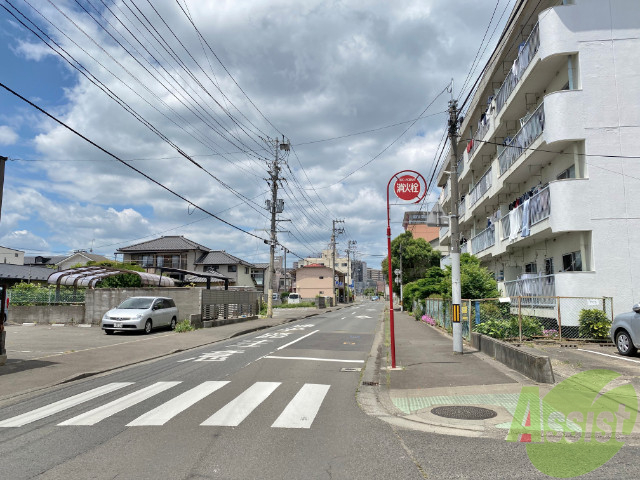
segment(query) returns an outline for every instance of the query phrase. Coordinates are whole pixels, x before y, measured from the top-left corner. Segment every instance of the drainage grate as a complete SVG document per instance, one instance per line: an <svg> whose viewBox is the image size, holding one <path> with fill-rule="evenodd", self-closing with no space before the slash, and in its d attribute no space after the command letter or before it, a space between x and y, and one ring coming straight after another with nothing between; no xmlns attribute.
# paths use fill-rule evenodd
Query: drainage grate
<svg viewBox="0 0 640 480"><path fill-rule="evenodd" d="M341 372L359 372L363 369L362 368L354 367L347 367L345 368L341 368Z"/></svg>
<svg viewBox="0 0 640 480"><path fill-rule="evenodd" d="M367 386L378 386L379 384L378 382L372 381L364 381L363 380L362 385Z"/></svg>
<svg viewBox="0 0 640 480"><path fill-rule="evenodd" d="M465 420L481 420L493 418L497 416L497 412L485 408L470 406L442 406L431 409L431 413L445 418Z"/></svg>

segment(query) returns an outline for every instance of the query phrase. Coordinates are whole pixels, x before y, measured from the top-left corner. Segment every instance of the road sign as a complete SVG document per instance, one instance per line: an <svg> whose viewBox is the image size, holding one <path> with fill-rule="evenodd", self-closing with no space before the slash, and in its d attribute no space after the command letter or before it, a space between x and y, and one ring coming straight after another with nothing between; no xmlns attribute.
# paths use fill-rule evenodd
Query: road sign
<svg viewBox="0 0 640 480"><path fill-rule="evenodd" d="M407 201L412 200L419 196L421 192L421 185L419 180L415 176L409 175L404 175L397 180L394 186L394 191L399 198Z"/></svg>
<svg viewBox="0 0 640 480"><path fill-rule="evenodd" d="M400 275L401 271L400 269L395 269L394 271L395 275Z"/></svg>

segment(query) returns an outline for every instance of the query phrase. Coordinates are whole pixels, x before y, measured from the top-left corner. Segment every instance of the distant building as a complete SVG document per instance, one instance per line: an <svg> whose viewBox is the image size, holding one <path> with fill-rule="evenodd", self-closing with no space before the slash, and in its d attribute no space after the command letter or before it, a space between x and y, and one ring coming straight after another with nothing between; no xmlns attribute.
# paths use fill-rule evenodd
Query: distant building
<svg viewBox="0 0 640 480"><path fill-rule="evenodd" d="M19 265L24 265L24 251L14 249L7 247L0 246L0 263L6 264Z"/></svg>

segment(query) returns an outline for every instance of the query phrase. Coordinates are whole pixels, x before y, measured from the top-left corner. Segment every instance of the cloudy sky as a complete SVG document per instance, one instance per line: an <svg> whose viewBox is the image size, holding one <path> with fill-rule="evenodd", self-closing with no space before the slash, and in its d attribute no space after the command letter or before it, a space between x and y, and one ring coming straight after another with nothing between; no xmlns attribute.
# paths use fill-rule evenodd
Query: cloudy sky
<svg viewBox="0 0 640 480"><path fill-rule="evenodd" d="M286 202L278 235L279 242L300 257L328 248L333 220L344 220L345 234L338 236L338 250L345 251L348 240L357 241L358 257L376 268L386 251L386 184L396 172L411 168L430 180L446 124L450 81L456 98L466 96L465 81L478 54L480 63L467 86L474 81L492 50L515 0L423 0L376 1L368 0L317 1L313 0L2 0L0 12L0 82L85 137L80 137L5 89L0 89L0 155L7 156L0 233L0 244L32 254L66 254L82 248L111 257L117 249L164 235L182 235L213 249L223 249L250 262L267 262L269 215L264 206L270 195L266 177L275 152L268 139L287 137L292 146L281 169L283 180L278 196ZM431 205L391 206L392 237L402 233L401 222L405 209L430 209ZM440 192L432 184L426 201L433 202Z"/></svg>

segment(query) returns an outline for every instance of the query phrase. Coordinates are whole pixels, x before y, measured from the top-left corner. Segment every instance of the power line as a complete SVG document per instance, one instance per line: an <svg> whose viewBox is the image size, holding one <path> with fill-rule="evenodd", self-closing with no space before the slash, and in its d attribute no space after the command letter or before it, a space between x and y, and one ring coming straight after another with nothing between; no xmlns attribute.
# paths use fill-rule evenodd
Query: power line
<svg viewBox="0 0 640 480"><path fill-rule="evenodd" d="M0 86L15 96L39 111L57 123L93 146L116 160L168 192L184 201L188 204L208 215L237 230L250 236L263 241L266 240L225 220L191 201L140 170L121 159L117 156L91 140L42 108L24 97L0 81Z"/></svg>

